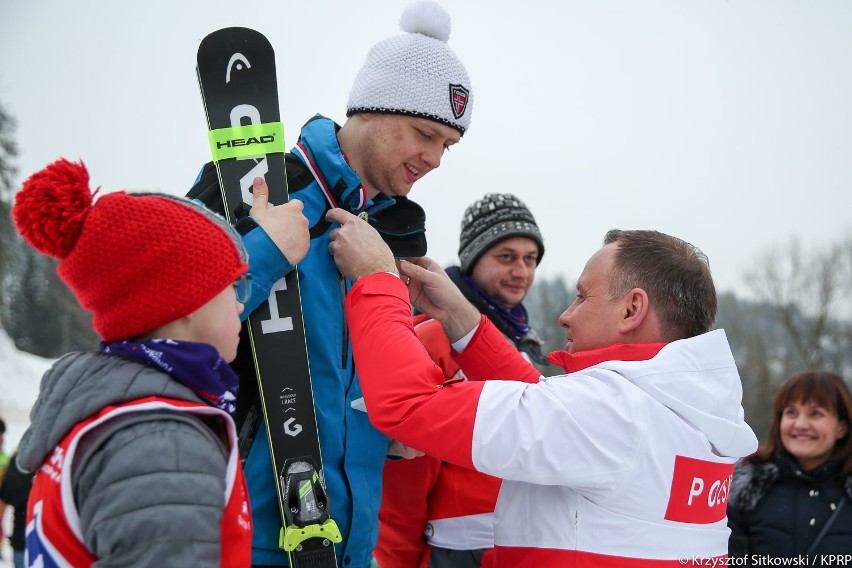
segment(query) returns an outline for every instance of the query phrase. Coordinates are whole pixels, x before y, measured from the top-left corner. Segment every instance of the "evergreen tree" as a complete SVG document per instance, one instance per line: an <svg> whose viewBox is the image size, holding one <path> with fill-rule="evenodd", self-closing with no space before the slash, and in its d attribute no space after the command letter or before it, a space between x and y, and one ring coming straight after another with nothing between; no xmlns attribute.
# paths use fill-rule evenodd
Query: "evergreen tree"
<svg viewBox="0 0 852 568"><path fill-rule="evenodd" d="M56 274L57 261L39 253L24 243L15 231L11 211L14 202L16 169L14 164L18 151L14 139L15 120L0 104L0 284L0 322L18 349L46 357L56 357L68 351L93 349L97 344L97 338L92 328L90 315L78 305L75 298Z"/></svg>
<svg viewBox="0 0 852 568"><path fill-rule="evenodd" d="M0 312L7 302L6 283L6 278L16 250L16 237L11 218L11 202L13 182L16 172L14 161L17 155L17 147L14 139L15 121L0 103L0 285Z"/></svg>
<svg viewBox="0 0 852 568"><path fill-rule="evenodd" d="M560 274L551 278L543 277L538 277L530 289L523 303L528 312L528 316L531 327L537 332L545 344L542 350L545 353L564 349L566 342L566 331L559 325L558 318L571 303L572 298L565 280ZM542 372L547 376L551 376L565 372L560 368L549 364Z"/></svg>

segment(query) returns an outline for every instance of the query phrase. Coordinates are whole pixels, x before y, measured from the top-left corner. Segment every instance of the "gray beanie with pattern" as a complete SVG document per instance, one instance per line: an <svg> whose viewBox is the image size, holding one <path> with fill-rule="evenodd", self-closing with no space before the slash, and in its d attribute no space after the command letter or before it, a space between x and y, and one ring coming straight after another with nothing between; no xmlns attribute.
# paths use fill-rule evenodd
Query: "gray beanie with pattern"
<svg viewBox="0 0 852 568"><path fill-rule="evenodd" d="M470 80L465 68L447 44L451 27L450 16L443 8L431 0L416 0L404 9L399 25L405 33L382 40L372 47L363 66L356 77L347 104L347 116L368 112L409 115L433 120L456 129L462 136L469 127L472 110L473 96Z"/></svg>
<svg viewBox="0 0 852 568"><path fill-rule="evenodd" d="M543 238L532 214L522 201L512 194L489 193L466 209L461 222L460 248L458 252L462 271L467 274L471 272L476 262L483 253L496 244L509 238L520 237L528 238L536 242L538 246L537 264L541 262L544 252Z"/></svg>

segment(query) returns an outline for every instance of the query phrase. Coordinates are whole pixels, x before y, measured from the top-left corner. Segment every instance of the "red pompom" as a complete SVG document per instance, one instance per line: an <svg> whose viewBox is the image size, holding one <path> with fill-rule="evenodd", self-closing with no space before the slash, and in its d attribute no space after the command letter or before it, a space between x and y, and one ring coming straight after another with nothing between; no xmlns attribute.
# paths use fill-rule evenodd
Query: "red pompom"
<svg viewBox="0 0 852 568"><path fill-rule="evenodd" d="M63 260L72 251L82 232L84 222L92 206L93 195L89 187L89 174L83 162L76 163L63 159L59 159L26 180L21 190L16 196L13 215L18 230L28 243L44 254Z"/></svg>

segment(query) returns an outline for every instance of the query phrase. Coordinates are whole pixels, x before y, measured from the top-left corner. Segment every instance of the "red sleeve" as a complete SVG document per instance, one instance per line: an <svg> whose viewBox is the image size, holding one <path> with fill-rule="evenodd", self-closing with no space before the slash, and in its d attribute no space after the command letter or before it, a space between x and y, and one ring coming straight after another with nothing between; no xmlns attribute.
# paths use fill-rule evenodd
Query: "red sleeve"
<svg viewBox="0 0 852 568"><path fill-rule="evenodd" d="M441 461L433 457L427 455L417 458L386 462L383 474L383 486L381 507L379 513L379 536L374 555L379 565L391 567L397 566L416 567L420 565L427 544L424 535L425 528L428 520L428 507L429 495L440 473Z"/></svg>
<svg viewBox="0 0 852 568"><path fill-rule="evenodd" d="M518 351L494 325L487 317L483 315L478 328L470 342L461 354L453 354L454 359L460 366L465 375L471 381L482 381L496 379L521 381L531 383L537 383L542 374L529 362Z"/></svg>
<svg viewBox="0 0 852 568"><path fill-rule="evenodd" d="M458 363L454 360L452 347L440 323L436 320L428 320L415 326L415 332L418 338L426 349L433 362L441 368L444 381L454 378L460 370Z"/></svg>
<svg viewBox="0 0 852 568"><path fill-rule="evenodd" d="M427 455L418 458L385 462L383 474L382 502L379 514L379 536L374 555L380 566L397 566L416 567L421 564L427 544L424 533L428 518L430 496L440 474L442 461ZM435 320L425 320L415 325L415 333L435 364L442 368L443 380L452 378L459 368L452 358L452 348L439 322Z"/></svg>
<svg viewBox="0 0 852 568"><path fill-rule="evenodd" d="M391 274L379 273L358 280L346 297L346 313L352 340L354 358L369 417L374 426L392 438L434 457L473 469L471 449L476 410L484 382L460 382L441 388L444 373L434 364L413 330L407 289L400 279Z"/></svg>

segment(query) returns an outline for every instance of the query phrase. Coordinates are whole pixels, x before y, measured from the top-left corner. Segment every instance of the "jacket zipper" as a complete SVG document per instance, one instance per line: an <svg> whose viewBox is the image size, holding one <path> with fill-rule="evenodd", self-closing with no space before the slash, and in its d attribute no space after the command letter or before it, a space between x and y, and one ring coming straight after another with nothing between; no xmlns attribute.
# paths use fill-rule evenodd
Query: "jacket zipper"
<svg viewBox="0 0 852 568"><path fill-rule="evenodd" d="M339 280L339 285L341 300L342 328L342 348L341 367L346 370L348 361L348 348L349 336L345 313L346 282L344 276L338 272Z"/></svg>

